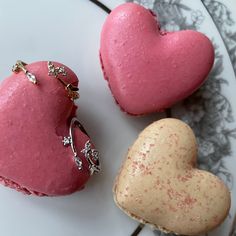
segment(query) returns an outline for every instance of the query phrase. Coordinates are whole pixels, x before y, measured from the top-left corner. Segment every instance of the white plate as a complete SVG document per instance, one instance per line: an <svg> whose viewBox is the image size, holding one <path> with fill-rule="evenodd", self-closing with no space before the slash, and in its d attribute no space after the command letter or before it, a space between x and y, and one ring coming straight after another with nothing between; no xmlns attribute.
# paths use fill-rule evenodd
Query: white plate
<svg viewBox="0 0 236 236"><path fill-rule="evenodd" d="M11 0L7 1L0 0L0 50L1 54L0 67L0 78L3 79L10 74L11 67L18 58L28 62L43 60L53 60L61 62L72 68L80 78L80 93L78 117L85 126L93 139L102 156L103 171L98 176L94 176L85 189L70 196L54 198L42 198L23 195L5 187L0 186L0 234L6 236L48 236L55 235L59 236L72 235L109 235L118 236L129 235L134 231L138 224L120 211L113 203L112 192L113 181L128 148L136 138L138 133L151 122L165 116L165 114L156 114L144 117L131 117L121 112L114 102L106 82L103 78L98 58L100 31L107 14L89 1L81 0L49 0L33 1L27 0L15 1ZM235 22L236 4L234 0L223 1L207 0L202 1L172 0L137 0L159 14L163 27L172 30L177 30L183 28L192 28L203 32L211 38L216 46L217 57L215 66L209 80L199 92L183 104L179 104L172 109L172 115L185 120L195 129L200 144L199 159L202 168L206 168L217 174L225 180L231 189L233 201L230 216L224 224L214 232L208 235L221 236L228 236L235 212L236 204L236 189L234 185L236 178L236 129L236 103L235 99L236 83L235 73L236 69L236 26ZM113 8L125 1L117 0L107 0L103 1L108 7ZM144 236L161 234L146 227L139 234Z"/></svg>

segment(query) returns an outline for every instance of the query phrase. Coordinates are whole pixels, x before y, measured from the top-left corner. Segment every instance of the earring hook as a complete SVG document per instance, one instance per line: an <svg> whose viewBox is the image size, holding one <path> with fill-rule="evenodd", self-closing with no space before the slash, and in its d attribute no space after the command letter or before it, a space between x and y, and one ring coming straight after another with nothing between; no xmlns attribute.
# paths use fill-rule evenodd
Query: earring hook
<svg viewBox="0 0 236 236"><path fill-rule="evenodd" d="M50 61L49 60L47 64L48 66L48 74L49 76L53 76L64 86L68 93L68 95L71 99L72 100L78 99L80 97L78 91L79 91L78 87L75 86L69 83L69 84L67 83L59 77L60 73L62 76L67 76L67 73L64 67L63 66L59 67L55 67L55 65Z"/></svg>
<svg viewBox="0 0 236 236"><path fill-rule="evenodd" d="M88 166L90 174L91 176L93 173L97 173L101 170L101 166L99 156L99 152L95 149L93 149L90 140L89 140L85 142L84 148L79 152L83 153L84 156L88 164ZM70 144L73 154L74 154L73 157L76 164L79 170L82 170L83 168L83 163L79 156L78 151L77 153L76 147L74 141L74 129L77 127L81 129L84 132L82 127L77 118L73 117L71 121L69 131L69 136L65 136L62 141L62 142L64 146L69 146Z"/></svg>

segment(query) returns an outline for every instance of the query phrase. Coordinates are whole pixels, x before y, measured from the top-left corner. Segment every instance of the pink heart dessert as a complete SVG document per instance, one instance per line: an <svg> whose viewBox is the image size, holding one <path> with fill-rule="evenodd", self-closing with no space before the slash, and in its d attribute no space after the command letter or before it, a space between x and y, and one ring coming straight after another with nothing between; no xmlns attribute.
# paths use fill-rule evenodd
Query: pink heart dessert
<svg viewBox="0 0 236 236"><path fill-rule="evenodd" d="M66 195L83 188L90 176L89 165L85 156L86 145L91 140L82 128L77 129L73 128L73 134L74 144L80 159L83 163L83 168L79 170L75 161L72 149L63 145L63 138L69 136L69 129L71 120L75 115L76 107L73 102L68 96L67 92L62 84L55 78L49 75L48 66L47 62L37 62L26 66L26 69L37 78L37 84L31 83L23 72L13 74L4 80L0 85L0 128L1 132L0 147L0 180L2 184L27 194L35 194L41 196L45 195L49 196ZM59 63L52 63L56 66L64 67L67 75L62 79L68 83L78 84L78 79L74 73L68 68Z"/></svg>
<svg viewBox="0 0 236 236"><path fill-rule="evenodd" d="M204 34L190 30L185 30L177 32L162 32L152 12L137 4L131 3L127 3L119 6L111 12L104 24L101 35L100 56L104 75L108 82L113 95L115 99L122 109L129 114L138 115L161 111L192 94L198 88L202 85L212 67L214 60L214 50L211 42Z"/></svg>

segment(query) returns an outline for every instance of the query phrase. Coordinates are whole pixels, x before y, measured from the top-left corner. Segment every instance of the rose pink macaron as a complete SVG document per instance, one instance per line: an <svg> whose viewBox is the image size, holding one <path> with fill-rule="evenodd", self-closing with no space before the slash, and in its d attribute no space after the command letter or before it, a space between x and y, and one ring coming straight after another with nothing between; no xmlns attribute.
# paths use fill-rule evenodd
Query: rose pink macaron
<svg viewBox="0 0 236 236"><path fill-rule="evenodd" d="M116 101L123 110L128 113L134 115L141 115L161 111L171 106L177 102L189 96L203 84L212 67L214 60L214 51L212 43L204 34L190 30L184 30L176 32L166 32L160 29L158 21L152 12L137 4L133 3L126 3L119 6L112 11L107 18L103 26L101 34L100 51L100 57L103 71L112 93Z"/></svg>
<svg viewBox="0 0 236 236"><path fill-rule="evenodd" d="M84 130L81 125L77 125L73 130L74 145L80 159L83 163L83 168L79 169L74 157L72 149L63 145L63 139L69 135L71 121L75 114L77 108L69 97L63 85L55 78L48 74L48 65L46 61L42 61L27 65L26 69L37 78L37 84L31 83L23 72L15 73L1 82L0 87L0 128L1 132L0 147L0 179L1 183L18 191L28 194L34 194L40 196L53 196L64 195L72 193L83 188L90 177L89 164L86 158L86 144L90 143L90 138ZM63 68L66 72L66 76L62 77L58 75L67 83L78 85L78 78L69 68L59 63L53 62L54 67Z"/></svg>

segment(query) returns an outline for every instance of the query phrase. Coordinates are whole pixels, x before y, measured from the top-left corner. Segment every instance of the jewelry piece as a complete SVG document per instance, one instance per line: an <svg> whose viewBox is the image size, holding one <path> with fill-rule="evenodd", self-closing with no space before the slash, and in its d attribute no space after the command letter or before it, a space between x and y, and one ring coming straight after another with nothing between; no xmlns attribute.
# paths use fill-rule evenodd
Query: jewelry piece
<svg viewBox="0 0 236 236"><path fill-rule="evenodd" d="M98 173L101 169L99 157L99 152L95 149L91 149L92 145L89 139L85 144L84 150L83 148L81 152L82 153L83 153L88 163L88 167L91 175L95 172L96 173ZM81 170L83 167L83 163L79 156L74 143L73 136L73 131L76 126L81 129L84 133L83 129L84 130L82 126L79 122L77 118L73 117L71 121L69 131L69 135L68 137L64 137L62 141L64 146L69 146L70 144L73 153L74 155L73 157L76 164L79 170Z"/></svg>
<svg viewBox="0 0 236 236"><path fill-rule="evenodd" d="M34 75L28 71L25 67L27 64L24 62L20 60L17 60L16 64L13 66L12 71L15 73L20 73L18 72L23 71L24 73L27 77L29 81L35 84L37 83L37 79L36 79L35 75Z"/></svg>
<svg viewBox="0 0 236 236"><path fill-rule="evenodd" d="M79 98L78 87L71 85L73 84L68 84L63 80L58 75L67 76L67 72L66 72L64 67L55 67L55 65L50 61L49 60L47 64L48 66L48 75L50 76L54 76L55 78L59 80L68 92L68 95L71 99L72 100L78 99Z"/></svg>
<svg viewBox="0 0 236 236"><path fill-rule="evenodd" d="M101 169L99 159L99 153L96 149L92 149L91 147L92 145L90 141L88 140L85 144L85 148L82 150L81 151L85 156L85 157L87 160L89 164L89 167L91 175L95 172L96 173L98 173L100 170Z"/></svg>

